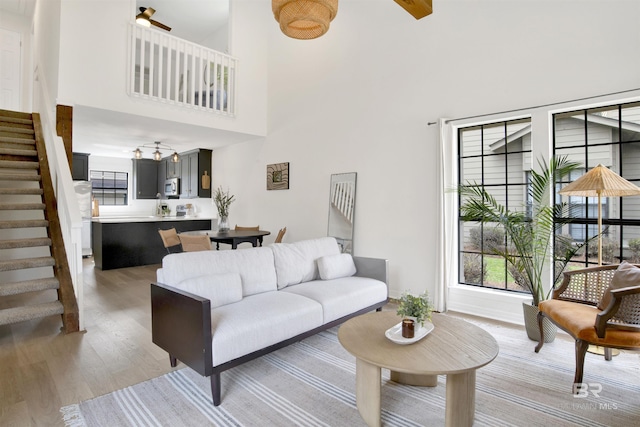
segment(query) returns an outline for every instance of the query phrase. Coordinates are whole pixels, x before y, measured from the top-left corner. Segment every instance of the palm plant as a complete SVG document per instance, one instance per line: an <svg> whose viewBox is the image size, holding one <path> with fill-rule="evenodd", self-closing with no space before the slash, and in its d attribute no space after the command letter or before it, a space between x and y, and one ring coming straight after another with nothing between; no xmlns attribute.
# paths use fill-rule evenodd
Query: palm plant
<svg viewBox="0 0 640 427"><path fill-rule="evenodd" d="M481 186L475 183L459 186L458 190L463 200L460 209L461 218L466 221L478 221L484 224L492 223L503 229L507 240L506 245L490 247L493 253L505 259L510 273L518 285L531 293L534 305L547 298L553 287L546 293L543 284L543 276L545 265L551 259L553 243L555 238L555 274L553 284L557 283L566 265L587 242L574 244L571 236L554 233L569 222L566 203L551 203L552 191L556 181L580 167L578 163L569 160L564 156L550 159L549 164L538 161L541 171L531 170L531 181L528 187L528 193L530 204L529 216L527 212L510 210L499 202Z"/></svg>

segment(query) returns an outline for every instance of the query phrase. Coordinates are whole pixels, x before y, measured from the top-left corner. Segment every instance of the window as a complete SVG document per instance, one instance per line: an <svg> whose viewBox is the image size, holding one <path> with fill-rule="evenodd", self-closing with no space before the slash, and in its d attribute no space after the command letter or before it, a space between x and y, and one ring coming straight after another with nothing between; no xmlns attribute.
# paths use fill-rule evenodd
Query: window
<svg viewBox="0 0 640 427"><path fill-rule="evenodd" d="M528 173L531 169L531 119L527 118L468 127L458 129L458 182L467 185L476 185L481 186L501 203L511 210L528 211L527 189ZM459 218L460 260L459 282L462 283L506 290L523 291L515 283L508 271L505 260L493 254L493 247L505 247L506 241L504 232L493 224L470 221L463 221Z"/></svg>
<svg viewBox="0 0 640 427"><path fill-rule="evenodd" d="M92 193L94 198L98 201L100 205L128 205L128 173L124 172L100 171L91 170L90 174L90 178L92 185Z"/></svg>
<svg viewBox="0 0 640 427"><path fill-rule="evenodd" d="M589 109L583 109L553 115L553 149L556 156L564 155L586 166L585 171L601 164L640 187L640 103L636 102ZM602 197L601 202L603 231L602 242L602 255L603 263L619 263L623 258L635 262L640 262L640 196L626 198L620 197ZM597 197L573 197L563 198L571 207L572 224L564 232L569 233L576 242L597 234L598 206ZM592 241L574 264L581 266L598 264L598 241ZM563 186L583 175L578 174L561 185Z"/></svg>

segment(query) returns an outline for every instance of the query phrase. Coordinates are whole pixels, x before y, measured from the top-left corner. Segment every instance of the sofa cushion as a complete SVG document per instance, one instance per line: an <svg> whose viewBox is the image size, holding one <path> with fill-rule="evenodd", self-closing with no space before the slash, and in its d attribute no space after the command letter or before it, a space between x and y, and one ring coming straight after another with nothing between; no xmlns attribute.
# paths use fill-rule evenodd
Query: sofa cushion
<svg viewBox="0 0 640 427"><path fill-rule="evenodd" d="M272 250L266 247L233 250L189 252L166 255L163 259L162 264L163 268L161 274L165 284L174 286L184 280L201 276L225 273L239 273L242 280L243 296L252 295L258 293L276 290L276 277Z"/></svg>
<svg viewBox="0 0 640 427"><path fill-rule="evenodd" d="M346 253L342 254L325 256L318 259L317 263L320 279L325 280L329 280L344 277L352 276L357 272L352 256L349 254Z"/></svg>
<svg viewBox="0 0 640 427"><path fill-rule="evenodd" d="M322 308L319 303L299 295L281 292L267 292L243 298L240 302L219 307L212 311L212 357L214 367L221 364L295 336L322 325Z"/></svg>
<svg viewBox="0 0 640 427"><path fill-rule="evenodd" d="M640 268L637 267L625 261L623 261L619 266L614 274L610 284L604 293L597 307L601 310L605 310L612 299L611 290L640 285Z"/></svg>
<svg viewBox="0 0 640 427"><path fill-rule="evenodd" d="M212 308L240 301L243 297L241 276L237 273L222 273L220 274L206 275L187 279L182 281L175 286L177 288L208 299L210 300Z"/></svg>
<svg viewBox="0 0 640 427"><path fill-rule="evenodd" d="M278 293L291 293L307 297L321 304L323 311L323 323L327 323L387 299L388 289L385 283L374 279L352 276L329 280L320 280L291 285Z"/></svg>
<svg viewBox="0 0 640 427"><path fill-rule="evenodd" d="M319 278L318 269L316 259L329 255L336 255L340 253L336 240L332 237L321 238L301 241L293 243L284 243L274 244L269 246L273 251L278 289L282 289L290 285L317 279Z"/></svg>

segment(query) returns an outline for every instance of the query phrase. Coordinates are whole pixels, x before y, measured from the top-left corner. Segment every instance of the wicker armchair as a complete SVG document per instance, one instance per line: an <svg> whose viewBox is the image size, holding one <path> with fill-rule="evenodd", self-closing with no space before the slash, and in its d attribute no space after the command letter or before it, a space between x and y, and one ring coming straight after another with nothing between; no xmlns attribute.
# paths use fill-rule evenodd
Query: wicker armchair
<svg viewBox="0 0 640 427"><path fill-rule="evenodd" d="M632 284L634 285L607 291L620 265L607 265L564 272L564 279L560 286L554 290L551 299L540 302L538 318L541 338L542 337L543 317L547 317L561 329L570 334L575 340L576 366L574 384L582 383L585 354L590 344L605 347L605 360L611 360L611 348L626 349L640 349L640 280ZM534 350L537 354L544 343L542 338ZM629 265L638 275L640 271ZM623 283L618 278L617 283ZM574 392L578 391L574 385Z"/></svg>

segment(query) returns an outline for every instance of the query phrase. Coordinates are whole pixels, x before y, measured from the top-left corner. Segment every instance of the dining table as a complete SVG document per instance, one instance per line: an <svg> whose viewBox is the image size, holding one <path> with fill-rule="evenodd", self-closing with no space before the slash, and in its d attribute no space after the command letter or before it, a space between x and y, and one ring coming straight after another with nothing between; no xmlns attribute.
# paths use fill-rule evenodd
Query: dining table
<svg viewBox="0 0 640 427"><path fill-rule="evenodd" d="M230 244L233 250L237 249L238 244L246 242L251 243L253 247L262 246L264 236L272 234L268 231L264 230L230 230L226 231L212 230L197 230L179 233L181 234L190 235L207 235L211 241L216 243L216 250L219 250L219 243Z"/></svg>

